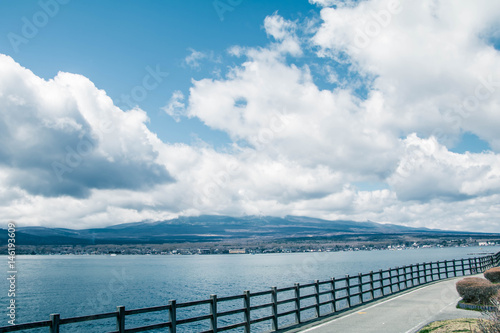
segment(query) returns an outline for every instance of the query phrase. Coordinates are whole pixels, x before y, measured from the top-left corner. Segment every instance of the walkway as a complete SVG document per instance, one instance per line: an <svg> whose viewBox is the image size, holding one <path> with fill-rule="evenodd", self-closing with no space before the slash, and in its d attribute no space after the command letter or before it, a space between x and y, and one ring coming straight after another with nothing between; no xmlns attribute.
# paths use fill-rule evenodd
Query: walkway
<svg viewBox="0 0 500 333"><path fill-rule="evenodd" d="M360 333L372 332L377 333L411 333L416 332L428 323L433 321L468 317L477 318L481 317L481 312L457 309L456 304L460 298L455 288L455 283L464 277L460 277L427 285L393 297L384 299L366 306L359 308L324 321L292 330L291 332L316 333L347 332Z"/></svg>

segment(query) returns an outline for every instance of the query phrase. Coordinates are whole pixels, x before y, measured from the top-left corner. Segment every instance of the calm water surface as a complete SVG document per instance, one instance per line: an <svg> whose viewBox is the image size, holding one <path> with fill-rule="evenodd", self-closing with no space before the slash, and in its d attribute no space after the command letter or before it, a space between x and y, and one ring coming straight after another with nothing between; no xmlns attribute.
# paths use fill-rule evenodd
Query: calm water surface
<svg viewBox="0 0 500 333"><path fill-rule="evenodd" d="M48 319L50 313L60 313L62 318L73 316L115 311L117 305L123 305L128 309L162 305L175 298L179 302L206 299L211 294L222 296L241 294L244 290L261 291L273 286L287 287L296 282L307 283L315 279L324 280L336 277L409 264L441 260L465 258L500 251L500 247L466 248L419 249L396 251L374 251L282 254L174 256L93 256L58 255L48 256L17 256L16 311L18 323ZM8 282L3 278L0 283L0 300L3 310L8 306ZM7 257L2 256L4 273L7 277ZM0 326L7 325L7 316L3 315Z"/></svg>

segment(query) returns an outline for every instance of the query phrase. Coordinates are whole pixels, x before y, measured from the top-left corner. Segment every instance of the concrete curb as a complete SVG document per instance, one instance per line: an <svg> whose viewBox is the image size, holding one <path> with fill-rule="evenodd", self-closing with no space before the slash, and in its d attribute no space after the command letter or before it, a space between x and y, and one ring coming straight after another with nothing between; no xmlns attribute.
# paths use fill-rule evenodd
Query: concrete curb
<svg viewBox="0 0 500 333"><path fill-rule="evenodd" d="M457 305L458 308L469 310L473 310L490 311L495 311L497 308L494 306L481 305L458 302Z"/></svg>

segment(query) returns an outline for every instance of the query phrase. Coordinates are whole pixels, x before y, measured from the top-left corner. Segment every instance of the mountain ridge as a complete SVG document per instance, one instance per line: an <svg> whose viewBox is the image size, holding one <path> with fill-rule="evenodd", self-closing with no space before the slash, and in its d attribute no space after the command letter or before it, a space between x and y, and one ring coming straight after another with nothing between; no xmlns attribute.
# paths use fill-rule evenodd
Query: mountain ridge
<svg viewBox="0 0 500 333"><path fill-rule="evenodd" d="M434 229L409 227L393 224L386 224L369 221L361 222L345 220L327 220L303 216L293 216L289 215L284 217L262 216L250 216L234 217L222 215L201 215L199 216L182 216L174 219L159 221L147 221L117 224L108 227L83 229L53 228L35 226L18 228L16 236L17 242L28 245L47 245L66 244L70 245L107 244L132 244L155 243L188 242L208 242L238 239L260 239L264 240L313 238L324 237L336 237L344 235L393 235L397 234L448 235L452 234L463 235L484 234L475 232L465 232ZM7 232L1 234L6 236L0 238L0 243L5 244Z"/></svg>

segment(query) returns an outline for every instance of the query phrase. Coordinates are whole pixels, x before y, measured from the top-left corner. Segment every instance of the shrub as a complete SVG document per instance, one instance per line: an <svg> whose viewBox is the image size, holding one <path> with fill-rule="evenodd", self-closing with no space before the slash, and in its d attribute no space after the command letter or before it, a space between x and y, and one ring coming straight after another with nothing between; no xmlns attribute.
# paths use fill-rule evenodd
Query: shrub
<svg viewBox="0 0 500 333"><path fill-rule="evenodd" d="M490 302L490 298L496 294L498 289L496 286L489 281L485 279L474 277L469 277L461 280L456 283L456 287L457 291L462 298L464 302L468 303L489 304Z"/></svg>
<svg viewBox="0 0 500 333"><path fill-rule="evenodd" d="M484 272L484 277L493 283L499 283L500 281L500 267L494 267L489 269Z"/></svg>

